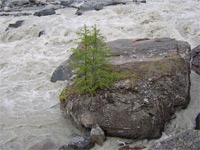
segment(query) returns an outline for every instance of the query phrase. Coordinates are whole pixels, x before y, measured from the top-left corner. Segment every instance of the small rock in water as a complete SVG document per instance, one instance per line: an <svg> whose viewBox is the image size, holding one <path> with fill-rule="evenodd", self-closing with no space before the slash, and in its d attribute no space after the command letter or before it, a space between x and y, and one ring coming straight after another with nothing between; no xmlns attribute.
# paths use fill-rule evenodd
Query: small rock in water
<svg viewBox="0 0 200 150"><path fill-rule="evenodd" d="M77 135L76 136L72 138L67 146L65 145L62 146L58 149L61 150L89 150L94 147L95 144L94 143L91 139L82 137L83 136Z"/></svg>
<svg viewBox="0 0 200 150"><path fill-rule="evenodd" d="M39 37L45 34L45 31L43 29L41 32L40 30L38 37Z"/></svg>
<svg viewBox="0 0 200 150"><path fill-rule="evenodd" d="M133 0L133 2L142 3L146 3L146 0Z"/></svg>
<svg viewBox="0 0 200 150"><path fill-rule="evenodd" d="M90 133L91 139L96 143L102 146L104 142L105 140L106 142L106 138L104 132L99 126L97 123L92 129Z"/></svg>
<svg viewBox="0 0 200 150"><path fill-rule="evenodd" d="M60 2L60 6L61 5L69 7L73 2L73 0L61 0Z"/></svg>
<svg viewBox="0 0 200 150"><path fill-rule="evenodd" d="M6 30L6 31L10 29L8 28L17 28L21 26L22 26L22 25L24 21L25 20L21 20L17 21L15 23L11 24L9 24L9 25Z"/></svg>
<svg viewBox="0 0 200 150"><path fill-rule="evenodd" d="M45 9L34 13L34 16L38 16L38 17L50 15L56 14L55 10L52 8L48 9Z"/></svg>
<svg viewBox="0 0 200 150"><path fill-rule="evenodd" d="M200 130L200 112L195 119L196 124L195 128L196 130Z"/></svg>
<svg viewBox="0 0 200 150"><path fill-rule="evenodd" d="M48 138L34 145L27 150L56 150L57 148L57 147L53 141L50 139Z"/></svg>

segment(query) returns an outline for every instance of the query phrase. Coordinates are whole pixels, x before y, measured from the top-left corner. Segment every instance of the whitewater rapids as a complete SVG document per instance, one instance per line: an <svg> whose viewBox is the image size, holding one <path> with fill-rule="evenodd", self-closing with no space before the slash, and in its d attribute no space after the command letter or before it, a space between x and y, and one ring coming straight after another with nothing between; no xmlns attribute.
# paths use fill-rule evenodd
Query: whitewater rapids
<svg viewBox="0 0 200 150"><path fill-rule="evenodd" d="M100 11L89 11L80 16L75 15L76 9L72 8L61 9L56 11L56 15L40 17L32 16L23 16L19 17L7 16L0 16L0 150L25 150L37 143L48 137L52 139L58 146L69 143L71 133L80 133L70 122L65 120L62 115L59 106L59 95L61 91L65 86L65 82L50 83L50 79L52 74L58 65L69 57L71 53L71 48L76 47L76 41L77 37L76 32L85 25L90 26L96 24L108 41L125 38L155 38L168 37L186 41L190 44L192 48L200 44L200 1L196 0L148 0L146 4L136 4L131 2L126 5L109 6ZM192 72L191 102L187 109L176 113L177 117L167 128L167 132L176 132L185 129L194 127L194 120L200 108L200 76ZM118 138L108 138L103 147L97 146L92 150L114 150L118 148L117 143ZM19 20L24 20L23 26L16 28L11 28L5 31L9 24L14 23ZM146 145L149 143L146 139L142 141L136 141ZM45 31L44 35L38 37L40 31ZM163 138L168 137L165 132ZM33 14L33 11L28 12Z"/></svg>

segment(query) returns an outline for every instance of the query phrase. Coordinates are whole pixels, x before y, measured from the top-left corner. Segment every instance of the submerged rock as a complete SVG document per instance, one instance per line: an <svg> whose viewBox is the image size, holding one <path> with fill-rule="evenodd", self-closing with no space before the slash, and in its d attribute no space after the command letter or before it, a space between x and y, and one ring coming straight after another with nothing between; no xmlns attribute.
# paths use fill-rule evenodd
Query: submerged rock
<svg viewBox="0 0 200 150"><path fill-rule="evenodd" d="M49 8L42 10L34 13L34 16L38 16L38 17L50 15L56 14L55 10L52 8Z"/></svg>
<svg viewBox="0 0 200 150"><path fill-rule="evenodd" d="M27 150L57 150L57 146L55 144L51 139L48 138L34 145Z"/></svg>
<svg viewBox="0 0 200 150"><path fill-rule="evenodd" d="M188 53L190 49L190 45L186 42L181 41L177 41L173 39L163 38L165 39L153 39L151 40L147 39L137 40L123 39L110 42L107 44L112 48L111 67L111 71L122 73L127 75L127 77L117 82L114 87L107 88L103 90L97 90L95 96L91 98L88 94L85 94L80 96L75 94L67 95L63 101L62 99L61 106L62 110L79 126L91 129L91 123L98 124L103 131L109 136L113 136L129 138L159 138L161 135L166 123L170 121L171 117L177 109L186 108L190 100L190 57ZM71 71L69 65L73 58L70 58L62 70L66 70L68 77ZM87 114L91 118L87 125L83 114Z"/></svg>
<svg viewBox="0 0 200 150"><path fill-rule="evenodd" d="M17 28L21 26L22 26L22 25L24 22L24 20L20 20L18 21L14 22L16 23L10 24L9 24L6 30L6 31L10 29L11 28Z"/></svg>
<svg viewBox="0 0 200 150"><path fill-rule="evenodd" d="M198 46L193 49L192 48L191 54L192 60L191 65L192 63L192 67L191 67L193 71L194 71L198 74L200 74L200 45L198 45Z"/></svg>
<svg viewBox="0 0 200 150"><path fill-rule="evenodd" d="M61 5L69 7L73 2L73 0L61 0L60 2L60 6Z"/></svg>
<svg viewBox="0 0 200 150"><path fill-rule="evenodd" d="M92 1L87 1L82 4L78 9L76 13L77 15L81 15L83 12L93 10L100 10L104 8L106 6L121 4L125 4L128 2L125 0L101 0L95 1L96 0Z"/></svg>
<svg viewBox="0 0 200 150"><path fill-rule="evenodd" d="M194 130L186 130L168 138L160 141L154 144L147 149L150 150L168 150L172 149L177 150L199 150L200 148L200 139L199 134L200 136L200 131Z"/></svg>

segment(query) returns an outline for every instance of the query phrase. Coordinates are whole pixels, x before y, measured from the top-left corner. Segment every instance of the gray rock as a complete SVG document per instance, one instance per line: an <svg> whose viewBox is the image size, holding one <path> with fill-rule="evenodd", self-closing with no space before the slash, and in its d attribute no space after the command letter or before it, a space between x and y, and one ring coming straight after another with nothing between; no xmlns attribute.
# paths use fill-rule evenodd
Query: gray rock
<svg viewBox="0 0 200 150"><path fill-rule="evenodd" d="M48 9L45 9L34 13L34 16L38 16L38 17L50 15L56 14L55 10L52 8Z"/></svg>
<svg viewBox="0 0 200 150"><path fill-rule="evenodd" d="M100 0L96 1L87 1L82 4L78 9L76 13L77 15L81 15L83 12L93 10L100 10L104 8L106 6L121 4L125 4L128 2L125 0Z"/></svg>
<svg viewBox="0 0 200 150"><path fill-rule="evenodd" d="M196 116L195 121L195 128L196 130L200 130L200 113Z"/></svg>
<svg viewBox="0 0 200 150"><path fill-rule="evenodd" d="M103 144L106 140L106 138L104 132L98 125L97 123L96 126L95 124L91 130L90 135L90 136L93 141L98 144L102 146Z"/></svg>
<svg viewBox="0 0 200 150"><path fill-rule="evenodd" d="M61 5L69 7L73 2L73 0L61 0L60 2L60 6Z"/></svg>
<svg viewBox="0 0 200 150"><path fill-rule="evenodd" d="M10 5L18 6L22 6L29 3L29 0L13 0L9 2L12 4Z"/></svg>
<svg viewBox="0 0 200 150"><path fill-rule="evenodd" d="M12 16L16 17L23 16L29 16L33 14L29 13L18 13L14 14L8 13L1 13L0 16Z"/></svg>
<svg viewBox="0 0 200 150"><path fill-rule="evenodd" d="M172 39L165 38L163 39L147 39L137 40L125 39L109 42L108 45L112 47L111 70L116 72L129 74L131 76L119 81L114 85L122 85L122 88L116 86L96 91L96 95L91 98L87 93L80 96L75 94L67 95L65 100L61 101L61 107L65 114L72 118L77 125L87 128L91 128L91 120L88 124L85 120L83 124L83 114L91 114L90 115L93 124L98 124L103 131L109 136L113 136L129 138L159 138L161 135L165 125L171 118L175 111L181 108L186 108L190 100L190 57L188 53L190 46L187 42L179 41ZM69 65L71 60L70 58L65 67L58 70L63 70L66 68L68 75L70 74ZM134 54L137 57L130 57Z"/></svg>
<svg viewBox="0 0 200 150"><path fill-rule="evenodd" d="M192 49L191 53L192 61L191 63L192 67L191 67L193 71L194 71L198 74L200 74L200 45L198 45L198 46L193 49Z"/></svg>
<svg viewBox="0 0 200 150"><path fill-rule="evenodd" d="M51 139L48 138L30 147L28 150L57 150L57 146L55 144Z"/></svg>
<svg viewBox="0 0 200 150"><path fill-rule="evenodd" d="M94 143L91 139L82 137L82 136L77 135L71 139L68 145L64 145L59 148L59 150L89 150L94 147L95 144Z"/></svg>
<svg viewBox="0 0 200 150"><path fill-rule="evenodd" d="M147 149L150 150L199 150L200 148L200 139L199 134L200 136L200 131L194 130L186 130L168 138L160 141L154 144Z"/></svg>
<svg viewBox="0 0 200 150"><path fill-rule="evenodd" d="M11 28L17 28L21 26L22 26L22 25L24 22L24 20L21 20L17 21L13 24L9 24L6 30L6 31L10 29Z"/></svg>
<svg viewBox="0 0 200 150"><path fill-rule="evenodd" d="M178 50L181 55L187 53L185 52L190 50L190 45L186 42L181 41L177 41L173 39L165 38L161 38L163 39L137 39L139 40L131 39L122 39L109 42L108 41L108 46L112 47L112 51L113 57L111 57L111 61L116 64L129 62L129 61L133 60L133 55L137 55L134 59L134 60L139 61L143 59L150 59L158 57L162 58L173 55L175 54ZM53 82L59 81L70 80L71 76L73 75L71 65L73 57L71 55L71 57L60 65L59 66L53 73L51 80ZM123 50L126 49L126 51Z"/></svg>

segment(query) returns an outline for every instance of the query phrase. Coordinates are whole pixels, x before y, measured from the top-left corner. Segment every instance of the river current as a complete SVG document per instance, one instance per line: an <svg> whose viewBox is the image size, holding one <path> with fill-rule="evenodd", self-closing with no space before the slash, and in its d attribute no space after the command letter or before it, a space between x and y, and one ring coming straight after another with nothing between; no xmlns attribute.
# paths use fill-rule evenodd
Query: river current
<svg viewBox="0 0 200 150"><path fill-rule="evenodd" d="M77 32L85 24L89 26L96 24L108 41L125 38L149 38L168 37L186 41L190 44L192 48L200 44L200 1L196 0L148 0L146 4L136 4L131 2L126 5L109 6L99 11L89 11L80 16L75 15L76 9L72 8L68 8L57 10L55 15L41 17L31 16L23 16L19 17L7 16L0 16L0 150L25 150L40 141L49 137L59 146L69 143L71 133L80 133L70 122L64 119L59 107L59 94L67 82L61 82L51 83L50 80L52 74L58 65L69 57L71 53L71 48L76 47ZM194 119L199 110L200 104L200 76L192 72L191 102L187 109L176 113L177 118L172 121L167 130L172 132L176 132L180 130L194 127ZM108 138L103 147L97 146L92 150L114 150L118 148L117 144L117 140L124 140L117 138ZM24 20L23 26L16 28L11 28L5 31L9 24L14 23L19 20ZM45 31L44 35L38 37L40 31ZM148 140L138 141L148 145ZM168 136L165 132L163 138Z"/></svg>

